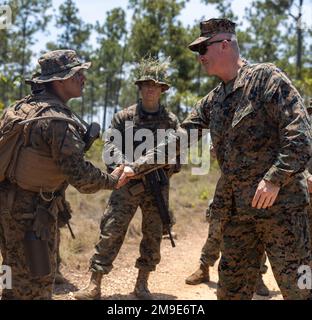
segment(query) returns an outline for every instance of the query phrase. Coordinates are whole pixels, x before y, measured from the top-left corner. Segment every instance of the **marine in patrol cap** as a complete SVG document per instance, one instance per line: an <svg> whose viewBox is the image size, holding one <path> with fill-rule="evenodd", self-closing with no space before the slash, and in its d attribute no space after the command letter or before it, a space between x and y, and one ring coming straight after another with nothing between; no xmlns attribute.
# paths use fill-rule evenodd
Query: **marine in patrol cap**
<svg viewBox="0 0 312 320"><path fill-rule="evenodd" d="M228 33L235 34L235 28L236 24L228 19L211 19L209 20L200 22L200 29L201 33L199 37L188 46L189 49L193 51L198 51L199 48L207 41L216 35L222 33Z"/></svg>

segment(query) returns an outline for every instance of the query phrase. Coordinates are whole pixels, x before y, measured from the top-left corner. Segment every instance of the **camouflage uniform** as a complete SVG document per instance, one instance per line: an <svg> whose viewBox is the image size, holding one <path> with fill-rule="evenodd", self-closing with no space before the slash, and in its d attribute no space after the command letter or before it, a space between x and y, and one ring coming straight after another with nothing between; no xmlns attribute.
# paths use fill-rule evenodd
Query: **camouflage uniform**
<svg viewBox="0 0 312 320"><path fill-rule="evenodd" d="M302 172L310 155L311 134L306 112L299 94L283 73L272 64L259 64L257 65L246 65L241 68L230 93L225 94L223 83L199 102L196 108L183 124L184 128L199 127L210 128L213 143L216 147L217 158L221 168L222 174L217 186L214 201L214 210L220 215L224 246L219 267L220 276L219 280L218 299L248 299L252 297L261 259L265 250L269 257L275 276L285 299L305 298L308 293L298 289L297 284L298 277L297 270L300 265L310 263L310 248L306 209L308 202L306 185ZM258 184L263 178L281 187L278 197L271 209L255 209L250 206ZM292 130L288 129L292 124ZM281 148L279 134L281 138ZM291 146L287 147L288 142Z"/></svg>
<svg viewBox="0 0 312 320"><path fill-rule="evenodd" d="M59 229L66 227L67 223L68 225L70 220L72 216L72 210L70 204L65 198L65 188L64 187L64 191L62 195L62 204L63 210L59 212L58 219L57 240L56 238L57 243L56 247L58 248L56 249L57 255L57 266L55 280L55 284L63 284L67 282L67 281L61 272L61 264L62 260L60 252L61 238L61 230Z"/></svg>
<svg viewBox="0 0 312 320"><path fill-rule="evenodd" d="M2 257L2 262L5 258L5 242L4 233L2 229L2 227L0 224L0 250L1 248L0 252Z"/></svg>
<svg viewBox="0 0 312 320"><path fill-rule="evenodd" d="M3 233L4 239L1 243L1 252L5 252L4 263L12 268L13 290L3 290L2 299L52 299L52 290L56 267L56 252L57 214L61 209L60 199L64 185L71 184L79 191L83 193L92 193L102 189L112 189L116 183L117 178L106 174L96 168L90 163L85 161L83 156L84 146L80 130L75 126L61 120L41 120L32 123L29 127L27 145L35 154L43 153L49 155L58 170L64 177L64 183L53 194L49 193L29 191L12 182L8 179L0 183L0 229ZM32 277L26 259L23 244L25 232L33 230L37 215L37 211L39 207L44 209L49 214L48 223L44 226L49 229L48 245L51 268L51 273L43 277ZM81 64L78 60L74 51L67 50L60 50L47 53L39 59L42 73L36 80L43 83L55 80L66 79L89 65ZM42 111L39 116L49 116L75 119L69 108L51 93L43 92L36 95L28 96L10 108L14 108L21 116L24 112L26 117L30 107ZM41 171L36 178L42 178L42 182L46 178ZM6 124L4 113L0 130ZM30 162L23 165L31 165Z"/></svg>
<svg viewBox="0 0 312 320"><path fill-rule="evenodd" d="M130 222L139 206L142 211L142 228L143 238L140 245L140 256L135 264L137 268L149 271L153 271L160 260L160 246L162 235L162 223L152 195L147 185L145 186L143 180L139 180L133 180L119 190L114 190L109 200L108 206L101 220L101 233L100 240L96 246L96 252L91 259L90 270L97 272L108 273L112 268L112 264L118 253L123 242ZM113 117L111 129L118 129L122 134L124 143L127 132L125 130L125 121L133 121L133 135L137 130L144 129L150 129L155 133L154 137L156 142L156 129L176 129L179 124L177 117L162 106L157 114L149 114L143 111L141 103L122 110ZM107 153L111 150L120 154L120 160L116 159L117 162L122 161L123 154L115 148L111 142L107 141ZM169 192L169 185L163 189L163 196L166 202L168 202ZM138 143L134 141L134 151Z"/></svg>
<svg viewBox="0 0 312 320"><path fill-rule="evenodd" d="M60 228L62 228L68 223L71 218L71 215L72 211L70 205L70 204L65 198L65 190L66 188L65 185L62 194L63 199L62 202L62 206L64 210L59 212L58 219L57 240L56 238L57 243L56 247L57 257L57 263L55 280L55 284L64 284L66 281L60 270L62 261L60 253L61 233ZM38 72L34 74L33 73L32 79L26 79L25 82L28 85L30 85L32 95L37 95L45 91L45 87L44 84L40 83L33 82L33 78L40 76L40 72Z"/></svg>
<svg viewBox="0 0 312 320"><path fill-rule="evenodd" d="M113 267L113 263L123 243L129 224L139 206L142 212L142 231L143 237L140 244L140 256L137 260L135 266L139 269L136 284L133 292L139 299L153 299L148 287L148 280L150 272L155 270L157 265L160 261L160 247L163 231L163 225L155 199L145 176L135 180L132 180L118 190L112 192L108 205L102 218L100 227L101 231L100 239L95 248L95 253L90 261L91 278L88 286L75 294L75 298L79 300L101 298L101 283L103 274L109 273ZM113 117L110 131L117 131L121 136L122 145L111 141L108 135L106 139L104 155L113 156L113 164L108 165L110 169L119 164L133 161L133 155L129 155L126 148L130 145L135 152L141 143L135 140L136 134L142 134L144 129L150 131L144 133L146 140L157 144L157 129L171 129L175 130L180 126L176 116L159 103L160 93L169 89L169 85L166 80L167 60L161 62L152 58L142 59L139 68L138 80L134 81L142 90L152 86L156 91L152 91L155 105L153 107L154 112L147 112L144 106L144 97L136 104L119 112ZM164 175L165 184L161 184L161 192L165 203L168 207L169 189L169 178L173 171L171 167L167 170L161 168L158 174ZM145 144L146 149L152 148Z"/></svg>
<svg viewBox="0 0 312 320"><path fill-rule="evenodd" d="M306 109L298 92L284 73L271 63L253 64L244 64L238 71L237 77L225 85L223 82L197 103L194 109L181 126L187 131L191 129L209 129L221 171L221 176L216 187L213 206L214 214L221 219L221 230L223 237L222 255L219 266L219 283L217 293L218 299L251 299L253 294L263 254L266 251L279 287L285 299L307 299L311 293L307 290L300 290L297 285L298 277L298 266L310 264L310 238L308 225L307 206L309 202L306 182L303 173L311 154L311 128ZM273 206L268 209L257 209L250 206L259 183L262 178L281 188ZM189 47L196 52L200 44L218 33L226 32L235 33L233 23L228 20L212 19L201 24L202 35ZM152 151L133 165L134 171L139 172L149 166L146 161L156 152ZM174 134L166 143L175 143L177 138ZM163 145L155 150L161 152Z"/></svg>
<svg viewBox="0 0 312 320"><path fill-rule="evenodd" d="M209 267L213 266L219 258L220 254L222 250L222 242L221 223L220 219L214 218L211 207L214 201L210 200L209 205L206 216L209 223L208 232L208 236L204 245L202 248L200 259L200 263L199 267L196 271L186 278L185 283L191 285L196 285L201 283L210 281ZM264 254L261 261L260 271L259 274L255 290L255 293L262 296L269 296L269 291L263 281L262 276L264 274L267 272L268 268L265 263L266 261L266 254Z"/></svg>
<svg viewBox="0 0 312 320"><path fill-rule="evenodd" d="M223 83L200 101L196 108L183 124L184 128L199 127L210 128L213 143L216 147L217 158L221 168L222 174L217 186L214 201L214 209L223 219L221 224L224 246L219 267L220 276L219 280L218 299L248 299L252 297L261 259L265 249L269 257L276 278L285 299L306 298L308 293L298 289L297 284L298 277L297 272L299 266L310 262L310 248L306 209L308 202L306 186L302 173L310 154L311 134L306 112L299 94L283 73L272 64L259 64L242 66L230 92L226 96ZM278 197L270 209L255 209L250 206L258 184L263 178L281 187ZM288 129L292 124L292 130ZM281 138L281 148L279 134ZM287 147L288 142L291 146Z"/></svg>
<svg viewBox="0 0 312 320"><path fill-rule="evenodd" d="M309 222L310 229L311 245L311 249L312 247L312 193L310 193L310 204L308 208ZM312 174L312 159L310 159L310 161L308 163L307 169L305 172L306 178L310 177ZM312 123L312 99L310 99L310 102L308 108L307 107L308 111L310 120Z"/></svg>
<svg viewBox="0 0 312 320"><path fill-rule="evenodd" d="M200 264L204 266L214 266L215 262L219 259L221 248L222 235L221 232L221 224L220 219L212 218L211 213L208 218L209 225L208 232L208 236L204 245L202 248L200 259ZM266 259L266 255L264 254L262 259L260 271L261 274L265 274L268 268L265 264ZM212 200L208 210L211 211L210 207L212 204Z"/></svg>

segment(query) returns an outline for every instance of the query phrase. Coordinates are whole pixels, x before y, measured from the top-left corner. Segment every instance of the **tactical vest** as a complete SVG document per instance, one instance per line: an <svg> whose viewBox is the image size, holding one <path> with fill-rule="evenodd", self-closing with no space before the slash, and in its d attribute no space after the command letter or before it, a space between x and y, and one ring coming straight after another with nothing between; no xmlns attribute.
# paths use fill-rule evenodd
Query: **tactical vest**
<svg viewBox="0 0 312 320"><path fill-rule="evenodd" d="M53 105L46 102L40 102L32 101L32 96L28 96L7 109L2 117L0 125L0 183L6 179L24 189L29 191L38 192L53 192L60 189L65 180L65 176L61 172L54 162L50 152L34 149L31 145L29 139L30 131L33 123L42 120L61 120L72 124L76 127L83 128L81 124L69 117L63 116L39 116L45 111L57 106L55 101Z"/></svg>
<svg viewBox="0 0 312 320"><path fill-rule="evenodd" d="M154 142L154 147L156 147L159 142L159 140L157 144L157 129L165 129L163 130L172 129L176 129L176 122L170 117L170 113L162 106L157 114L150 114L142 112L140 108L142 107L138 104L132 106L127 109L127 117L126 121L131 121L132 125L133 135L135 136L136 132L142 129L146 129L150 130L153 134ZM133 141L134 149L143 142L141 141ZM126 137L127 132L125 132ZM131 128L127 128L128 130ZM125 138L124 136L124 142Z"/></svg>

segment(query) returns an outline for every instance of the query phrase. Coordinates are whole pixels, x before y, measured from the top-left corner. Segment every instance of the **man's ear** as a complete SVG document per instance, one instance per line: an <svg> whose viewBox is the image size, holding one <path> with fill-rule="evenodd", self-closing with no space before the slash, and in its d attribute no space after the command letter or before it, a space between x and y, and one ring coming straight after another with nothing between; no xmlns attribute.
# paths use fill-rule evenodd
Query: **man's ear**
<svg viewBox="0 0 312 320"><path fill-rule="evenodd" d="M227 50L230 46L230 42L225 40L226 41L223 41L221 45L222 45L222 49L225 50Z"/></svg>

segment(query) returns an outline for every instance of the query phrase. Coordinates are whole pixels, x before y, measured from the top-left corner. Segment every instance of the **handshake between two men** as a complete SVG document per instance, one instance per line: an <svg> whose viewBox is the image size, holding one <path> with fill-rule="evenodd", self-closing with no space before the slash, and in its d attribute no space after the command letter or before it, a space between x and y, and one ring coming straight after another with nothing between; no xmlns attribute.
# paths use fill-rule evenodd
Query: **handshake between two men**
<svg viewBox="0 0 312 320"><path fill-rule="evenodd" d="M252 207L259 209L266 209L272 206L276 199L280 189L280 187L275 185L268 181L263 179L260 182L255 193L254 197L252 201ZM121 165L115 169L112 173L113 175L117 175L119 178L117 183L114 189L119 189L123 186L128 183L129 180L138 178L142 174L136 174L134 170L129 166Z"/></svg>
<svg viewBox="0 0 312 320"><path fill-rule="evenodd" d="M134 170L129 166L125 166L123 164L114 169L114 171L110 174L116 177L118 177L118 181L115 187L115 189L119 189L123 186L127 184L130 179L135 179L142 175L140 174L135 174Z"/></svg>

